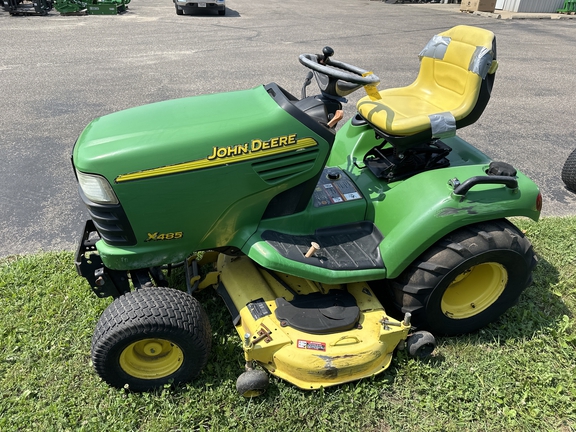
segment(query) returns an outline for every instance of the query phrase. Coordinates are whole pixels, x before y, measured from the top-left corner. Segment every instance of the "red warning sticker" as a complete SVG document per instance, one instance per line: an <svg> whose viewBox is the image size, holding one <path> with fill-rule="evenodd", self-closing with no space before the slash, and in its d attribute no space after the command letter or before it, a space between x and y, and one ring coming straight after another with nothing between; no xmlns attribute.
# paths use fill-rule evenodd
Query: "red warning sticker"
<svg viewBox="0 0 576 432"><path fill-rule="evenodd" d="M307 349L319 351L326 351L326 344L323 342L316 342L314 341L300 340L301 339L297 340L297 347L301 349Z"/></svg>

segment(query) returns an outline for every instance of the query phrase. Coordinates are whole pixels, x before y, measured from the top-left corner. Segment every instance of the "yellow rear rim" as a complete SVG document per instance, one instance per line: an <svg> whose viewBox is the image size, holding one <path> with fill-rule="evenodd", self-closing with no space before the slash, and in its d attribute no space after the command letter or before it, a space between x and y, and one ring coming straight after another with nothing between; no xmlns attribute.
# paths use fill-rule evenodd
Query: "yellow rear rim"
<svg viewBox="0 0 576 432"><path fill-rule="evenodd" d="M508 274L504 266L498 263L492 262L488 262L474 266L456 277L446 290L441 301L441 308L443 313L450 318L455 319L463 319L471 317L480 313L490 307L500 296L504 290L508 280Z"/></svg>
<svg viewBox="0 0 576 432"><path fill-rule="evenodd" d="M181 366L184 358L182 350L176 345L164 339L144 339L133 343L123 350L120 356L120 366L126 373L133 377L143 379L156 379L166 377L177 371Z"/></svg>

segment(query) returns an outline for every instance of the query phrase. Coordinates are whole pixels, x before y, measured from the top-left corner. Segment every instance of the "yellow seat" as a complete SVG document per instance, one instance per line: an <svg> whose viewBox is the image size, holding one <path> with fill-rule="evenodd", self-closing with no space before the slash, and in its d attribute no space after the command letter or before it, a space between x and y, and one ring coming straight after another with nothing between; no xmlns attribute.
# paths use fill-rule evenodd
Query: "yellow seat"
<svg viewBox="0 0 576 432"><path fill-rule="evenodd" d="M406 87L383 90L360 99L357 105L358 113L374 127L387 141L401 149L435 138L442 138L454 135L457 128L466 126L474 122L479 118L489 99L495 72L497 68L495 37L491 31L475 27L460 25L433 37L420 54L421 62L419 74L414 82Z"/></svg>

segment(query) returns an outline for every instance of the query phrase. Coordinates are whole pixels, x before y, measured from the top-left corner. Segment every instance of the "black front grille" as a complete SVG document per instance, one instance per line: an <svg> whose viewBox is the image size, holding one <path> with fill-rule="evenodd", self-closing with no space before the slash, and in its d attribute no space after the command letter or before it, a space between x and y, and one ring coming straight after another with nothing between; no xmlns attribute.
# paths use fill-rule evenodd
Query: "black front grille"
<svg viewBox="0 0 576 432"><path fill-rule="evenodd" d="M135 236L126 214L120 204L111 205L109 204L98 204L91 201L85 196L81 188L79 188L80 195L83 201L86 205L89 213L100 236L107 244L114 246L131 246L137 243Z"/></svg>

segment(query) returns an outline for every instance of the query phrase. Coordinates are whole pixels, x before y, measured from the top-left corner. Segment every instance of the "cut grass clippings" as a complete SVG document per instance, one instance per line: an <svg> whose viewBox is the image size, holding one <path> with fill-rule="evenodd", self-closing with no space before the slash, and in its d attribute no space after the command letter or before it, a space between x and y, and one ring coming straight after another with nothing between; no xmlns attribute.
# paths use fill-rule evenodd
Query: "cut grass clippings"
<svg viewBox="0 0 576 432"><path fill-rule="evenodd" d="M576 427L576 335L574 320L576 305L576 218L567 218L545 218L538 223L522 220L514 220L532 241L539 258L533 285L522 294L519 303L494 323L471 335L439 339L435 355L427 361L410 360L403 351L397 354L390 368L376 377L313 392L303 391L272 376L269 391L264 396L250 400L237 395L234 382L243 369L242 347L223 303L211 288L198 295L209 315L213 330L213 348L209 363L198 380L189 385L138 394L110 388L94 373L90 361L90 343L93 330L101 313L112 300L95 297L86 282L76 274L71 253L51 253L3 259L0 263L0 300L3 310L0 320L0 431L54 431L75 430L154 431L235 430L258 431L510 431L527 430L574 431Z"/></svg>

